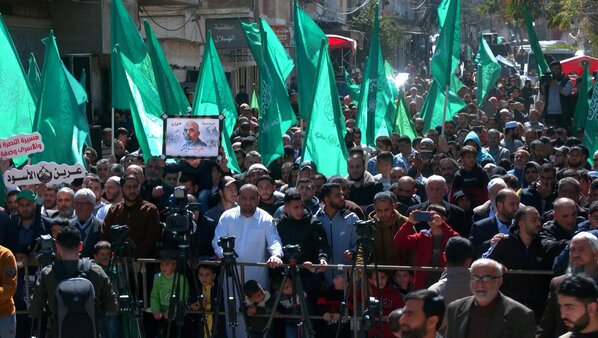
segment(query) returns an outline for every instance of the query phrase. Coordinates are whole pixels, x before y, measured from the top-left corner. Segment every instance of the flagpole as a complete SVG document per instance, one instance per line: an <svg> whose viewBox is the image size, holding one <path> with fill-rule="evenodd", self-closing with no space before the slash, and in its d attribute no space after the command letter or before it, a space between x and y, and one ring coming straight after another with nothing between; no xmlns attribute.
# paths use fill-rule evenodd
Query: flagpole
<svg viewBox="0 0 598 338"><path fill-rule="evenodd" d="M446 116L449 98L450 84L447 83L445 93L445 97L443 111L443 115L441 127L441 136L444 136L445 132L445 126Z"/></svg>
<svg viewBox="0 0 598 338"><path fill-rule="evenodd" d="M111 143L111 150L113 156L114 154L114 147L115 129L114 131L115 125L115 110L113 106L111 109L111 138L112 136Z"/></svg>

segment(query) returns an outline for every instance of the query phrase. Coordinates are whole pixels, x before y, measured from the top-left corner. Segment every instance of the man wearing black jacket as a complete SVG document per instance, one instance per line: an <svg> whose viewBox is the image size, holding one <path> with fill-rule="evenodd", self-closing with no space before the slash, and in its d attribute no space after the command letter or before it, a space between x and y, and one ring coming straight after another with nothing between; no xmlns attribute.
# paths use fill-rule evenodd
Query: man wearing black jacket
<svg viewBox="0 0 598 338"><path fill-rule="evenodd" d="M292 245L300 245L301 249L296 261L307 269L301 269L301 276L305 292L310 293L310 291L320 286L321 278L319 274L309 273L316 271L310 266L313 264L319 264L326 265L330 254L330 249L326 235L322 226L318 218L313 216L309 211L304 208L302 197L296 189L289 189L284 198L284 212L280 219L276 220L277 224L277 230L283 246ZM288 263L288 256L285 252L284 259L284 263Z"/></svg>
<svg viewBox="0 0 598 338"><path fill-rule="evenodd" d="M559 198L554 203L554 220L550 221L543 225L543 228L540 233L540 237L549 257L553 260L557 256L563 251L573 236L577 227L577 209L574 201L568 198Z"/></svg>
<svg viewBox="0 0 598 338"><path fill-rule="evenodd" d="M541 215L545 212L553 208L553 203L557 197L556 170L554 166L550 163L546 163L541 166L539 177L537 181L533 183L527 188L523 189L520 195L521 203L527 206L531 206L535 207Z"/></svg>
<svg viewBox="0 0 598 338"><path fill-rule="evenodd" d="M541 228L540 215L534 207L523 206L515 213L514 224L510 229L509 236L499 241L491 252L489 258L496 260L511 270L551 270L552 261L547 258L539 236ZM507 274L504 278L502 288L503 293L532 309L536 316L536 322L540 319L545 307L550 279L550 275L521 275Z"/></svg>

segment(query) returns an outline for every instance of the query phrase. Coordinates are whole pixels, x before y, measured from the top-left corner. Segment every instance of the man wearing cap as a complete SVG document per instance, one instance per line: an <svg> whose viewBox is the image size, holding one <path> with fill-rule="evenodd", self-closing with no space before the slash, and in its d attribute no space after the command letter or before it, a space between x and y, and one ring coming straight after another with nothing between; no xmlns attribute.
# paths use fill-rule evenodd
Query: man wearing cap
<svg viewBox="0 0 598 338"><path fill-rule="evenodd" d="M540 92L544 99L545 105L543 114L547 124L555 126L561 126L568 127L571 123L570 119L572 111L574 107L571 101L571 94L573 89L572 82L569 77L562 73L561 65L559 61L553 61L550 65L552 76L547 75L542 78L540 82Z"/></svg>
<svg viewBox="0 0 598 338"><path fill-rule="evenodd" d="M500 142L500 146L501 146L507 149L512 153L513 153L519 148L523 146L523 143L518 139L516 134L517 122L515 121L509 121L505 124L504 133L504 139Z"/></svg>
<svg viewBox="0 0 598 338"><path fill-rule="evenodd" d="M577 145L571 147L567 155L567 168L575 170L583 169L585 164L583 162L582 164L583 151L581 147Z"/></svg>
<svg viewBox="0 0 598 338"><path fill-rule="evenodd" d="M495 217L496 213L495 199L498 192L508 187L504 180L500 177L496 177L489 181L487 185L489 200L483 204L473 209L473 223L489 217Z"/></svg>
<svg viewBox="0 0 598 338"><path fill-rule="evenodd" d="M105 200L111 204L115 204L122 201L123 198L120 183L121 178L118 176L112 176L107 179L104 188L104 196Z"/></svg>
<svg viewBox="0 0 598 338"><path fill-rule="evenodd" d="M150 203L142 200L140 197L140 183L134 175L129 175L121 179L121 184L123 193L124 201L117 203L110 208L102 226L102 239L110 241L111 235L110 230L113 225L127 225L129 228L129 236L134 244L132 251L133 258L151 258L156 256L156 245L160 237L161 228L159 223L160 219L157 207Z"/></svg>

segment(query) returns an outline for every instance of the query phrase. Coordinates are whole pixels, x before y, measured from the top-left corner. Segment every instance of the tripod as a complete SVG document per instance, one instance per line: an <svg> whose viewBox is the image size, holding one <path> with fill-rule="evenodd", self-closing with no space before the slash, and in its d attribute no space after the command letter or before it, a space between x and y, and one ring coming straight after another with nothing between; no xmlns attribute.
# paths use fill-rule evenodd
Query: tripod
<svg viewBox="0 0 598 338"><path fill-rule="evenodd" d="M36 256L38 262L38 266L34 276L37 281L41 276L42 270L47 266L53 264L55 257L53 240L50 235L41 235L37 240L36 244L31 252L38 252L38 248L42 248ZM42 318L38 318L36 319L32 319L30 332L32 337L39 337L42 333ZM25 303L29 306L31 292L29 284L28 272L29 270L27 266L25 266Z"/></svg>
<svg viewBox="0 0 598 338"><path fill-rule="evenodd" d="M125 286L119 292L119 297L118 301L119 307L119 312L122 319L122 331L124 337L143 337L144 333L141 316L142 315L138 299L138 288L137 283L132 287L130 276L133 271L133 260L131 257L131 248L134 244L127 238L116 237L119 238L112 243L114 257L109 260L108 270L112 275L116 282L117 287L120 289L121 285Z"/></svg>
<svg viewBox="0 0 598 338"><path fill-rule="evenodd" d="M377 300L370 296L368 307L363 311L361 319L365 325L359 327L359 331L363 334L368 329L375 325L376 318L381 320L382 309L379 301L381 292L379 287L380 283L378 273L378 267L374 242L375 223L372 221L359 221L355 224L358 237L356 244L356 254L361 251L363 259L363 268L362 277L368 275L368 266L367 262L369 258L373 258L374 264L374 268L373 272L376 278ZM344 301L341 304L341 312L344 318L338 323L336 337L338 338L340 333L341 322L347 320L348 316L348 305L349 292L346 293ZM347 282L347 290L351 290L350 285L354 278L356 269L357 257L354 257L350 270ZM374 337L383 337L383 329L381 324L380 329L374 331Z"/></svg>
<svg viewBox="0 0 598 338"><path fill-rule="evenodd" d="M212 312L214 313L212 328L212 338L216 337L218 329L218 325L219 317L216 313L220 308L221 295L228 298L226 300L227 308L227 325L232 328L232 337L236 338L236 333L234 329L238 326L237 315L237 301L234 297L238 297L239 307L242 307L244 296L237 267L234 249L235 236L227 236L225 237L220 237L218 244L223 250L223 257L221 263L221 270L218 279L217 302ZM247 337L249 335L248 317L245 309L241 309L241 313L246 326Z"/></svg>
<svg viewBox="0 0 598 338"><path fill-rule="evenodd" d="M296 252L289 254L289 264L284 271L284 277L280 285L280 289L275 299L274 306L276 306L280 301L286 281L290 279L293 285L292 298L294 300L298 298L299 305L302 317L302 323L305 327L306 332L305 337L311 338L315 338L315 331L312 323L309 317L309 312L307 306L307 302L301 280L299 267L297 264L297 256L299 255L300 245L296 245L291 247L297 248ZM275 311L272 311L269 316L267 324L264 330L264 334L263 338L268 338L268 336L274 316ZM287 255L290 245L284 247L286 252L285 256Z"/></svg>

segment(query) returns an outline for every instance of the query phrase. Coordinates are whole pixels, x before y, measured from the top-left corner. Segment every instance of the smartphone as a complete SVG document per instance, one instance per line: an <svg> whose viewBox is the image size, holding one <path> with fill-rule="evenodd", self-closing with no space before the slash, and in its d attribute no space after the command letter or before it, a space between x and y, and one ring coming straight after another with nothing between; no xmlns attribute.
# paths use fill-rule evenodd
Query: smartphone
<svg viewBox="0 0 598 338"><path fill-rule="evenodd" d="M428 212L424 211L417 211L414 215L414 220L420 222L428 222L432 220L432 214Z"/></svg>

